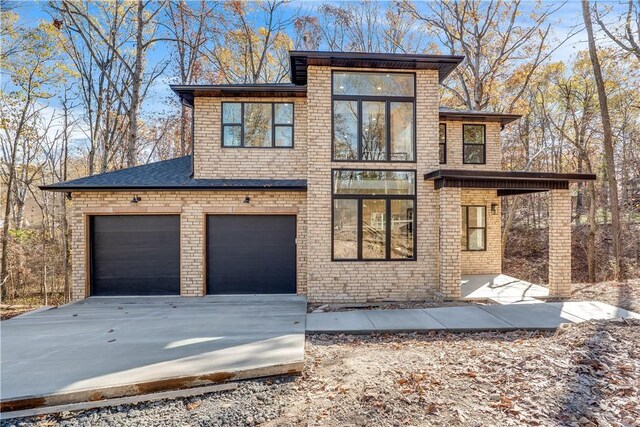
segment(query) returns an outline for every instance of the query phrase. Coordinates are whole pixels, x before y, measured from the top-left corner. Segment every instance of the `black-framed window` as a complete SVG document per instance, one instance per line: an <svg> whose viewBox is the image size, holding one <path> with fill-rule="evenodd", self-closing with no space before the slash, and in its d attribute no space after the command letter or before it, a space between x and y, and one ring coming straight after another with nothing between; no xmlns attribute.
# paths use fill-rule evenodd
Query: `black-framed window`
<svg viewBox="0 0 640 427"><path fill-rule="evenodd" d="M486 164L486 129L485 125L475 124L463 124L463 164Z"/></svg>
<svg viewBox="0 0 640 427"><path fill-rule="evenodd" d="M270 148L292 148L294 133L294 103L243 102L222 102L222 147Z"/></svg>
<svg viewBox="0 0 640 427"><path fill-rule="evenodd" d="M446 164L446 150L447 132L447 128L445 123L440 123L439 126L439 164Z"/></svg>
<svg viewBox="0 0 640 427"><path fill-rule="evenodd" d="M415 230L416 188L415 171L349 170L342 169L333 171L332 259L338 261L371 260L415 260L416 235Z"/></svg>
<svg viewBox="0 0 640 427"><path fill-rule="evenodd" d="M462 249L468 251L482 251L486 250L486 206L462 206Z"/></svg>
<svg viewBox="0 0 640 427"><path fill-rule="evenodd" d="M409 73L346 72L334 71L332 87L333 103L333 161L382 161L415 162L415 74Z"/></svg>

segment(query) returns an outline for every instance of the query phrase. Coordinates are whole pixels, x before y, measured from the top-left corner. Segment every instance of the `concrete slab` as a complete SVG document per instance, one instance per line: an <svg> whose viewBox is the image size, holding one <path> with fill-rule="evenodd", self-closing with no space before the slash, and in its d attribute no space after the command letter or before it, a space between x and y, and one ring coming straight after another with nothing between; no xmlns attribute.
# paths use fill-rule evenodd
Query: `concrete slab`
<svg viewBox="0 0 640 427"><path fill-rule="evenodd" d="M503 305L492 305L482 306L481 309L510 324L519 329L532 330L554 330L564 323L571 323L580 322L582 319L567 313L564 313L556 307L543 303L534 303L526 304Z"/></svg>
<svg viewBox="0 0 640 427"><path fill-rule="evenodd" d="M236 296L234 301L192 297L91 298L72 305L2 322L0 370L2 375L0 393L3 410L25 409L25 405L8 407L7 402L28 402L32 406L68 403L94 398L107 398L222 381L237 378L268 375L300 370L303 364L306 303L304 298L291 296L269 299Z"/></svg>
<svg viewBox="0 0 640 427"><path fill-rule="evenodd" d="M446 327L447 330L456 332L475 331L487 331L494 330L498 331L513 330L518 329L507 322L496 317L477 306L463 306L459 307L444 307L424 309L424 311Z"/></svg>
<svg viewBox="0 0 640 427"><path fill-rule="evenodd" d="M528 298L539 298L546 297L550 294L548 288L534 284L502 274L496 274L492 275L467 275L462 277L461 284L461 295L463 299L470 300L485 300L490 299L501 300L522 301Z"/></svg>
<svg viewBox="0 0 640 427"><path fill-rule="evenodd" d="M353 310L353 311L318 313L307 314L306 325L306 331L309 333L339 333L364 334L369 333L376 328L366 315L366 310Z"/></svg>
<svg viewBox="0 0 640 427"><path fill-rule="evenodd" d="M546 305L554 307L561 311L565 315L571 315L584 320L599 320L621 318L631 318L640 319L640 314L597 301L580 301L578 302L568 302L546 303Z"/></svg>
<svg viewBox="0 0 640 427"><path fill-rule="evenodd" d="M396 309L392 310L372 310L366 311L366 315L377 330L400 332L404 331L429 330L446 330L445 326L429 315L423 309Z"/></svg>
<svg viewBox="0 0 640 427"><path fill-rule="evenodd" d="M545 302L542 300L530 297L500 297L496 298L489 298L488 301L490 303L503 305L518 304L541 304Z"/></svg>

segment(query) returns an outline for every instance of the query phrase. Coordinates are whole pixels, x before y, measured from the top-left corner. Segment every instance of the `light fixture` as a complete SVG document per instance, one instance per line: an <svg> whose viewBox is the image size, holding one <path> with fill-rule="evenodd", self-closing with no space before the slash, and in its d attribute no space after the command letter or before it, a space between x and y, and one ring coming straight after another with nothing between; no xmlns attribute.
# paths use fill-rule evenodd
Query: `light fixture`
<svg viewBox="0 0 640 427"><path fill-rule="evenodd" d="M245 198L242 203L247 204L249 204L251 199L250 198L249 196L245 196Z"/></svg>
<svg viewBox="0 0 640 427"><path fill-rule="evenodd" d="M496 203L492 204L491 205L491 212L493 215L497 214L498 208L498 204L494 204Z"/></svg>
<svg viewBox="0 0 640 427"><path fill-rule="evenodd" d="M135 195L134 195L131 200L130 203L137 203L142 200L139 196Z"/></svg>

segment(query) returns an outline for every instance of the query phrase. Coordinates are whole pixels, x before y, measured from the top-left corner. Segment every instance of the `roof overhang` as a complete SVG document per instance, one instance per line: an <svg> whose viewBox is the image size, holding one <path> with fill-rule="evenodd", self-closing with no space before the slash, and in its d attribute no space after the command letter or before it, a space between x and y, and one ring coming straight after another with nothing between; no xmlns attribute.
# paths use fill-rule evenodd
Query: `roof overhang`
<svg viewBox="0 0 640 427"><path fill-rule="evenodd" d="M510 114L496 113L468 110L455 110L441 107L439 110L439 115L440 119L451 120L476 120L486 122L499 122L502 128L506 125L520 119L523 115L515 114Z"/></svg>
<svg viewBox="0 0 640 427"><path fill-rule="evenodd" d="M435 189L440 189L444 187L485 189L497 189L499 196L503 196L561 189L568 189L571 182L582 182L596 180L596 174L572 173L559 173L512 171L459 170L439 169L425 174L424 180L433 180Z"/></svg>
<svg viewBox="0 0 640 427"><path fill-rule="evenodd" d="M307 85L307 66L324 66L354 68L385 69L418 70L437 70L440 83L464 60L464 56L440 55L424 55L402 54L376 53L347 52L311 51L290 51L290 73L292 83L298 85Z"/></svg>
<svg viewBox="0 0 640 427"><path fill-rule="evenodd" d="M70 185L62 183L59 185L56 184L38 187L42 190L58 192L99 192L106 191L110 192L137 191L208 191L212 190L237 191L256 190L307 191L307 185L306 180L266 180L221 179L219 180L211 179L196 179L191 183L180 185Z"/></svg>
<svg viewBox="0 0 640 427"><path fill-rule="evenodd" d="M195 96L210 97L263 97L267 98L282 97L306 97L306 86L302 86L287 83L283 84L245 84L223 85L170 85L170 88L180 97L183 104L192 107Z"/></svg>

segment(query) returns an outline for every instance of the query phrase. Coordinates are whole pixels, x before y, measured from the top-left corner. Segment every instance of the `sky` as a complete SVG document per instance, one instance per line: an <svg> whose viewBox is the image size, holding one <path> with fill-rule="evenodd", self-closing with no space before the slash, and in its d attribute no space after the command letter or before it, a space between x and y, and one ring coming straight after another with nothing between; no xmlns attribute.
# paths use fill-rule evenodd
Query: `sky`
<svg viewBox="0 0 640 427"><path fill-rule="evenodd" d="M578 28L580 31L569 39L552 54L550 61L567 61L579 51L587 48L585 31L583 31L581 2L577 0L568 0L563 4L557 1L557 5L562 5L552 16L552 27L556 40L563 40ZM170 71L156 81L152 90L150 91L153 95L147 99L143 107L143 114L161 114L173 108L178 108L167 102L174 96L168 85L173 82ZM51 20L46 8L47 2L42 0L23 0L14 2L17 7L14 11L19 14L22 23L28 26L35 26L42 20ZM328 2L320 0L294 1L287 5L286 13L294 13L298 11L311 14L317 6ZM158 44L149 55L150 65L158 61L167 60L167 52L166 45ZM619 1L603 2L617 10L624 10L623 5ZM533 1L525 1L522 7L525 11L533 6ZM51 111L55 112L57 107L56 101L52 99ZM74 137L81 139L85 137L80 130Z"/></svg>

